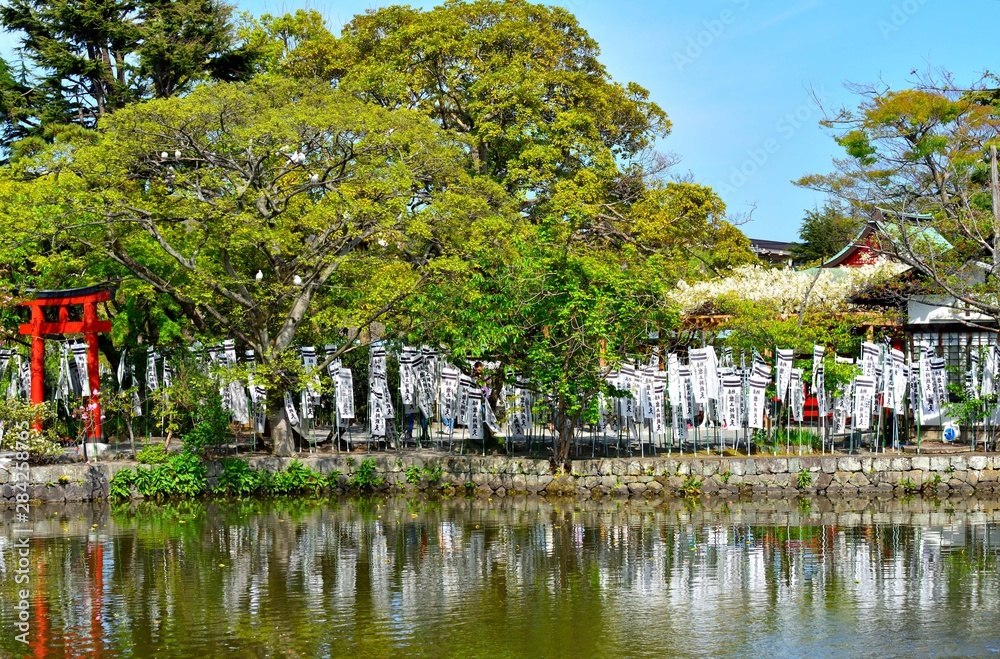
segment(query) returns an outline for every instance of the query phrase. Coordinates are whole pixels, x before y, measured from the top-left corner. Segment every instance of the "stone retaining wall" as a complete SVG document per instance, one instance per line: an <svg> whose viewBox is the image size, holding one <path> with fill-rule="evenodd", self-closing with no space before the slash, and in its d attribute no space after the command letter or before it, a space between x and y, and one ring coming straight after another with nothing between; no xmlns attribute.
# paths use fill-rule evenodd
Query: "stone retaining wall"
<svg viewBox="0 0 1000 659"><path fill-rule="evenodd" d="M592 459L574 461L572 474L553 474L548 460L500 456L445 456L415 453L400 454L386 453L299 458L307 466L327 475L338 473L339 490L350 490L351 476L366 458L374 459L376 475L384 480L378 490L404 492L431 491L465 492L492 495L532 494L597 497L605 496L624 497L696 496L769 498L776 499L815 495L847 497L859 495L902 496L920 491L941 497L1000 492L1000 454L975 453L940 456L921 456L894 454L785 457L709 457ZM109 480L117 470L135 465L118 461L32 467L28 495L34 501L86 501L107 498ZM17 493L8 471L0 469L1 502L12 503ZM288 465L288 458L256 457L249 460L256 467L274 471ZM209 486L213 486L221 467L219 462L208 464Z"/></svg>

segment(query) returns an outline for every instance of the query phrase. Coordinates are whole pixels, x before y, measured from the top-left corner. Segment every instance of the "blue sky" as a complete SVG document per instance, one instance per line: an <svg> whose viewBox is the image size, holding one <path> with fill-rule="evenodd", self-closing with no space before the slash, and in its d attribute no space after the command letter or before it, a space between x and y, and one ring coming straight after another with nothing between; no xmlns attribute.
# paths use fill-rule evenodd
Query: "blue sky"
<svg viewBox="0 0 1000 659"><path fill-rule="evenodd" d="M1000 70L990 55L997 51L988 26L1000 24L1000 0L796 0L788 2L757 0L673 0L622 2L599 0L566 0L554 3L570 9L602 47L602 58L615 80L636 82L648 88L673 121L673 132L661 147L682 157L677 173L691 173L695 180L715 187L732 213L752 212L752 221L741 228L752 238L795 240L804 210L823 203L822 196L795 187L789 182L805 174L830 172L832 158L840 155L829 133L817 125L822 111L811 101L810 88L830 107L857 106L857 99L844 84L883 81L894 87L907 87L913 70L946 69L967 83L992 67ZM383 3L368 1L236 0L253 13L286 11L307 7L321 11L335 31L353 15ZM411 2L412 6L433 7L440 2Z"/></svg>
<svg viewBox="0 0 1000 659"><path fill-rule="evenodd" d="M676 170L718 190L732 215L752 212L752 220L741 228L752 238L795 240L804 210L823 203L821 196L790 184L804 174L830 172L832 158L840 154L829 133L817 125L822 113L813 100L810 89L830 107L856 106L858 100L844 84L884 82L896 88L909 86L913 71L949 70L962 82L970 82L995 65L990 56L995 49L990 27L1000 23L1000 0L795 0L784 2L757 0L673 0L621 2L602 0L564 0L552 3L569 8L601 46L603 61L616 81L634 81L648 88L673 121L673 132L660 147L682 158ZM391 2L347 0L229 0L251 13L283 13L306 7L320 11L335 32L354 15ZM1 35L0 49L10 52L13 35ZM414 6L431 8L439 2L410 2Z"/></svg>

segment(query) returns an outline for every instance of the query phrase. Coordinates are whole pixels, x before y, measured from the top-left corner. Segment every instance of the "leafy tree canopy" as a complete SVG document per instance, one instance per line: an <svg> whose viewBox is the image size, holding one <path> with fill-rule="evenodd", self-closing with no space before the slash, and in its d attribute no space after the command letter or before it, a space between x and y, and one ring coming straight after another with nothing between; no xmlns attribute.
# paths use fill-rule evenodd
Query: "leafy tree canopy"
<svg viewBox="0 0 1000 659"><path fill-rule="evenodd" d="M4 147L29 136L51 139L54 127L71 122L92 129L101 117L137 100L168 97L188 90L200 80L243 80L252 74L256 53L238 38L232 16L234 8L218 0L12 0L0 6L0 25L18 36L21 60L16 67L4 62L0 77L0 109L5 114Z"/></svg>
<svg viewBox="0 0 1000 659"><path fill-rule="evenodd" d="M808 263L820 263L831 258L854 240L865 223L853 216L840 205L834 202L827 202L822 209L806 210L799 232L800 243L796 243L792 248L792 253L796 260Z"/></svg>
<svg viewBox="0 0 1000 659"><path fill-rule="evenodd" d="M995 278L1000 266L1000 188L997 175L996 152L1000 119L995 78L988 76L964 89L947 76L921 81L912 89L857 88L864 98L856 109L842 109L823 124L835 130L835 139L845 149L847 158L835 161L836 170L832 174L804 176L797 184L822 191L866 213L882 208L887 231L881 242L883 250L911 267L937 291L953 297L959 305L968 306L994 318L1000 318Z"/></svg>

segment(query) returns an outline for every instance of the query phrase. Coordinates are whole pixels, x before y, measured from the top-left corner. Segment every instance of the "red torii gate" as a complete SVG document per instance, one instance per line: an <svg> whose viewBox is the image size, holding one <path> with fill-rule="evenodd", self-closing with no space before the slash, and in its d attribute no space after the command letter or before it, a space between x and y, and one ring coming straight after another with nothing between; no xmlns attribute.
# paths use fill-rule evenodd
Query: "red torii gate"
<svg viewBox="0 0 1000 659"><path fill-rule="evenodd" d="M44 402L44 337L48 335L83 334L88 347L87 358L88 381L91 392L100 390L97 333L112 331L111 321L98 319L96 304L110 299L110 292L97 286L78 289L35 291L35 299L19 303L31 309L31 322L20 325L20 334L31 336L31 403L38 404ZM99 396L91 398L97 407L92 411L90 429L94 438L103 437ZM69 306L83 305L82 321L69 321ZM46 321L43 307L58 307L58 321ZM35 426L40 428L40 422Z"/></svg>

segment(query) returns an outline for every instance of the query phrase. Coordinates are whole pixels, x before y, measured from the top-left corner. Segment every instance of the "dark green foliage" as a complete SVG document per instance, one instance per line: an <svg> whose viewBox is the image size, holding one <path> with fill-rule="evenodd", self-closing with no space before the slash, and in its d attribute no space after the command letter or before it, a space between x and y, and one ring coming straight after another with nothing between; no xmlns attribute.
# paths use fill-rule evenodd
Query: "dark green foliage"
<svg viewBox="0 0 1000 659"><path fill-rule="evenodd" d="M194 497L207 492L206 466L195 453L186 450L170 456L165 462L147 467L120 470L110 481L110 499L118 500L131 498L133 487L140 496L149 499L165 499L175 497ZM239 458L228 458L222 461L222 471L218 477L218 483L212 490L213 494L241 497L253 495L281 496L312 493L317 494L328 486L328 478L302 464L298 459L292 460L286 469L275 472L252 469L247 461Z"/></svg>
<svg viewBox="0 0 1000 659"><path fill-rule="evenodd" d="M219 474L217 486L213 489L213 493L231 495L241 497L258 492L263 482L262 472L251 469L249 463L245 460L237 458L227 458L222 460L223 471Z"/></svg>
<svg viewBox="0 0 1000 659"><path fill-rule="evenodd" d="M856 238L864 222L851 215L838 204L828 202L822 209L807 210L798 234L802 242L792 246L792 253L796 260L806 263L826 261L839 252Z"/></svg>
<svg viewBox="0 0 1000 659"><path fill-rule="evenodd" d="M198 456L190 451L183 451L169 457L166 462L148 467L138 467L134 469L122 469L111 479L110 496L113 499L129 498L133 487L140 496L149 499L162 499L174 497L195 497L206 491L206 468Z"/></svg>
<svg viewBox="0 0 1000 659"><path fill-rule="evenodd" d="M405 472L405 478L408 483L415 486L418 485L422 477L422 471L420 467L416 465L410 465Z"/></svg>
<svg viewBox="0 0 1000 659"><path fill-rule="evenodd" d="M213 389L207 394L207 398L196 412L194 427L187 433L182 438L186 448L200 454L209 446L214 446L229 438L230 432L230 415L222 406L221 398L217 390Z"/></svg>
<svg viewBox="0 0 1000 659"><path fill-rule="evenodd" d="M328 486L328 481L323 475L305 466L297 459L291 461L286 469L275 472L252 469L246 460L236 458L222 460L223 469L213 493L237 496L258 495L281 496L310 493L317 494Z"/></svg>
<svg viewBox="0 0 1000 659"><path fill-rule="evenodd" d="M243 79L252 73L255 56L250 48L240 43L231 20L232 7L216 0L11 0L0 7L0 25L17 35L22 58L20 76L14 76L6 63L0 76L0 106L7 120L4 145L25 137L51 139L58 126L71 123L92 129L100 118L134 101L171 96L187 90L199 80L214 79L222 80Z"/></svg>
<svg viewBox="0 0 1000 659"><path fill-rule="evenodd" d="M265 493L277 496L282 495L301 494L309 492L317 493L327 486L327 480L320 474L305 466L297 459L292 459L287 469L276 472L262 472L262 488Z"/></svg>
<svg viewBox="0 0 1000 659"><path fill-rule="evenodd" d="M350 486L364 490L374 489L379 486L384 482L383 478L375 474L376 463L374 458L364 458L356 471L350 476Z"/></svg>

